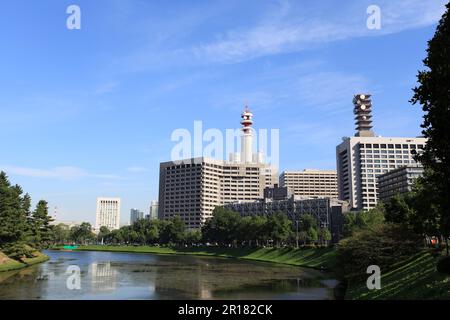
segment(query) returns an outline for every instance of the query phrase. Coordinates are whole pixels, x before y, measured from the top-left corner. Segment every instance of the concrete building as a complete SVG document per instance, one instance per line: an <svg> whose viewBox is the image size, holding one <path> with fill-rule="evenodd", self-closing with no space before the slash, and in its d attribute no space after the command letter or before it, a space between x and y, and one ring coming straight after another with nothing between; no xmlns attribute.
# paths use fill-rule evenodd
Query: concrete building
<svg viewBox="0 0 450 320"><path fill-rule="evenodd" d="M410 165L416 163L413 157L415 153L419 153L426 143L426 139L421 137L385 137L375 136L372 130L371 102L370 95L359 94L354 97L354 109L357 132L354 137L344 137L342 143L336 147L337 170L339 199L344 200L349 202L351 207L358 210L367 210L376 206L378 199L378 194L377 179L380 175L406 165Z"/></svg>
<svg viewBox="0 0 450 320"><path fill-rule="evenodd" d="M154 200L152 200L150 205L148 218L149 220L158 219L158 214L159 208L158 201Z"/></svg>
<svg viewBox="0 0 450 320"><path fill-rule="evenodd" d="M405 193L411 191L415 180L423 174L423 167L420 165L408 165L393 170L378 176L378 182L379 200L384 201L388 200L396 194L399 193Z"/></svg>
<svg viewBox="0 0 450 320"><path fill-rule="evenodd" d="M117 198L99 197L97 200L96 221L95 228L96 231L99 231L101 226L106 226L109 230L120 229L120 205L121 199Z"/></svg>
<svg viewBox="0 0 450 320"><path fill-rule="evenodd" d="M144 218L144 213L142 211L132 208L134 209L130 209L130 225L132 225L137 221Z"/></svg>
<svg viewBox="0 0 450 320"><path fill-rule="evenodd" d="M326 197L338 199L337 174L336 170L328 170L306 169L302 171L284 171L280 176L280 187L288 187L293 191L294 195L306 198L317 198Z"/></svg>
<svg viewBox="0 0 450 320"><path fill-rule="evenodd" d="M343 218L343 214L349 210L348 202L327 198L305 199L299 199L286 187L279 187L275 186L274 188L267 187L264 192L264 198L250 202L238 201L224 205L224 207L237 212L244 216L269 216L275 213L280 212L284 213L292 220L294 225L299 221L302 214L310 214L314 216L319 226L329 229L332 235L332 241L336 242L340 239L342 232Z"/></svg>
<svg viewBox="0 0 450 320"><path fill-rule="evenodd" d="M211 216L215 207L240 200L249 201L260 199L263 195L264 188L278 183L277 169L261 161L262 157L252 153L252 114L247 108L241 115L242 120L241 153L233 156L231 161L217 160L204 157L193 158L175 162L171 161L160 164L159 192L159 219L167 219L176 215L180 215L191 229L198 228Z"/></svg>

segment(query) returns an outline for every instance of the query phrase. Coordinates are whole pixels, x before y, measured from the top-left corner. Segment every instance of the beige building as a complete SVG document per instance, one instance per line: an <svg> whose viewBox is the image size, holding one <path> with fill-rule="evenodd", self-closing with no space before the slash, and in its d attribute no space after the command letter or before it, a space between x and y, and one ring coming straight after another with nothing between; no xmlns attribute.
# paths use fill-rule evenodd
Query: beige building
<svg viewBox="0 0 450 320"><path fill-rule="evenodd" d="M189 228L199 228L208 218L212 217L212 213L215 207L238 201L253 201L262 198L265 187L274 185L278 183L277 169L265 164L257 163L240 163L204 158L192 158L180 164L172 162L165 162L160 164L159 207L159 219L166 219L179 214L184 220Z"/></svg>
<svg viewBox="0 0 450 320"><path fill-rule="evenodd" d="M98 232L102 226L106 226L109 230L120 229L120 208L121 198L114 198L98 197L97 201L96 220L95 229Z"/></svg>
<svg viewBox="0 0 450 320"><path fill-rule="evenodd" d="M356 95L354 99L354 109L357 131L354 137L345 137L342 142L336 148L339 199L348 201L351 207L360 210L367 210L374 207L378 202L378 191L377 178L381 175L398 168L416 163L413 158L414 154L420 152L426 143L426 139L421 137L385 137L375 136L372 130L371 119L371 104L370 95Z"/></svg>
<svg viewBox="0 0 450 320"><path fill-rule="evenodd" d="M338 198L337 177L337 172L333 170L306 169L302 171L284 171L280 176L280 187L288 187L293 192L295 196L302 198L322 198L326 197L336 199Z"/></svg>

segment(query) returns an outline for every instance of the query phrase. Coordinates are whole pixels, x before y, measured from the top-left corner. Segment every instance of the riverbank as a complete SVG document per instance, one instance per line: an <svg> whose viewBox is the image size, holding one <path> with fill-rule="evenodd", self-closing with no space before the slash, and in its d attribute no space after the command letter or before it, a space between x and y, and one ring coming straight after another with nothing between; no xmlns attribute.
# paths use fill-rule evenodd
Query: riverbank
<svg viewBox="0 0 450 320"><path fill-rule="evenodd" d="M450 276L440 273L436 269L436 265L439 258L434 256L427 251L423 251L406 260L394 265L392 269L384 275L382 272L381 281L381 290L368 290L365 282L352 285L348 287L345 297L347 299L354 299L358 300L365 299L374 300L372 299L385 300L414 299L434 299L450 299Z"/></svg>
<svg viewBox="0 0 450 320"><path fill-rule="evenodd" d="M0 252L0 272L16 270L21 269L40 263L47 261L49 258L48 256L40 252L37 251L33 253L33 257L31 258L25 258L20 261L15 260L10 258L4 254L5 253Z"/></svg>
<svg viewBox="0 0 450 320"><path fill-rule="evenodd" d="M193 247L185 248L167 247L145 246L111 246L94 245L90 246L81 246L73 251L101 251L118 252L141 253L163 254L186 255L209 256L250 260L260 261L284 264L303 267L332 270L335 264L336 252L335 248L307 248L303 249L285 248L229 248L207 247ZM61 247L57 247L56 249L61 249Z"/></svg>

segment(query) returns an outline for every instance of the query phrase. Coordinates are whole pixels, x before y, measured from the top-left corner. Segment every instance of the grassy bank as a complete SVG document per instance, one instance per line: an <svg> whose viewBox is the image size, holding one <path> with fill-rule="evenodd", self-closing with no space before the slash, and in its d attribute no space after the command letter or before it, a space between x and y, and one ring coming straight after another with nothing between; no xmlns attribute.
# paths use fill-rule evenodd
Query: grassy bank
<svg viewBox="0 0 450 320"><path fill-rule="evenodd" d="M351 285L346 292L346 299L446 299L450 299L450 276L442 274L436 271L437 258L432 256L429 252L424 251L413 256L407 260L394 265L392 270L384 275L382 269L381 286L381 290L368 290L365 282Z"/></svg>
<svg viewBox="0 0 450 320"><path fill-rule="evenodd" d="M15 260L8 257L4 254L5 253L0 252L0 272L15 270L24 268L29 266L47 261L49 258L48 256L44 254L37 251L33 253L33 257L31 258L25 258L20 261Z"/></svg>
<svg viewBox="0 0 450 320"><path fill-rule="evenodd" d="M335 262L335 248L313 248L303 249L281 248L228 248L206 247L179 248L169 247L137 246L139 247L125 246L82 246L75 250L84 251L99 251L122 252L144 253L189 255L208 256L243 259L278 263L304 267L317 268L323 267L332 270Z"/></svg>

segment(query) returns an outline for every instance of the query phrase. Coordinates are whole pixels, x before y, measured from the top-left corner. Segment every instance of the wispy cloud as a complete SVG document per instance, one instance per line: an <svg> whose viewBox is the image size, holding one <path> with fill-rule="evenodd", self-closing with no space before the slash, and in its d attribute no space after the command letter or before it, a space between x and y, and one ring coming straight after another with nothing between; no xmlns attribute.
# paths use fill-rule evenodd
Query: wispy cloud
<svg viewBox="0 0 450 320"><path fill-rule="evenodd" d="M44 178L64 180L76 180L88 178L92 178L113 180L122 179L121 177L113 174L103 174L91 173L83 169L77 167L69 166L65 166L57 167L49 169L43 169L24 167L16 166L0 165L0 169L6 172L7 174L37 178Z"/></svg>
<svg viewBox="0 0 450 320"><path fill-rule="evenodd" d="M354 6L346 8L342 6L334 12L343 12L336 15L332 18L325 16L321 18L309 17L300 14L284 4L280 6L278 14L271 18L262 21L255 25L228 31L218 35L215 40L198 45L191 49L199 61L205 62L228 63L235 63L263 56L303 50L318 44L358 37L365 36L379 36L430 25L437 22L444 12L446 0L427 1L419 0L386 1L376 3L381 8L382 30L370 30L366 27L365 20L368 16L363 5Z"/></svg>

